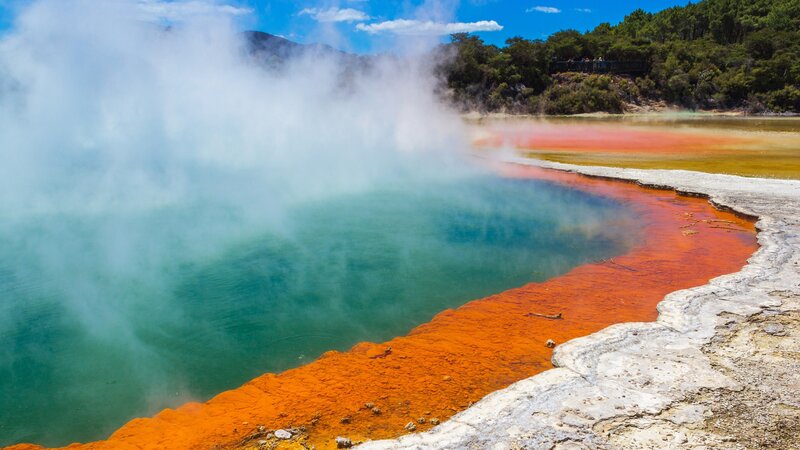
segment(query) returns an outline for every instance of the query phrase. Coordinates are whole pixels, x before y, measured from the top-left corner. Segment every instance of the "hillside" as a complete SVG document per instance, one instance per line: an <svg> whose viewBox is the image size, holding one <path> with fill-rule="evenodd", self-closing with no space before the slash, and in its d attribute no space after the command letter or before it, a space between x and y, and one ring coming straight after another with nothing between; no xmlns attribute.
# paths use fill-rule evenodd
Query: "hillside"
<svg viewBox="0 0 800 450"><path fill-rule="evenodd" d="M510 38L503 47L487 45L477 36L465 34L452 35L452 42L440 47L438 70L444 81L443 93L461 109L489 112L568 114L600 111L615 112L657 104L693 109L741 110L753 113L776 112L800 112L800 0L704 0L695 4L667 9L654 14L639 10L634 11L618 24L603 23L585 34L572 29L553 34L546 41ZM571 66L563 61L587 60L642 63L646 69L638 73L594 74L570 74L558 69Z"/></svg>
<svg viewBox="0 0 800 450"><path fill-rule="evenodd" d="M301 44L279 36L259 31L244 31L244 35L250 54L265 65L276 66L298 57L305 56L315 58L329 58L340 59L350 65L356 65L361 63L363 58L352 54L343 52L330 46L319 44Z"/></svg>

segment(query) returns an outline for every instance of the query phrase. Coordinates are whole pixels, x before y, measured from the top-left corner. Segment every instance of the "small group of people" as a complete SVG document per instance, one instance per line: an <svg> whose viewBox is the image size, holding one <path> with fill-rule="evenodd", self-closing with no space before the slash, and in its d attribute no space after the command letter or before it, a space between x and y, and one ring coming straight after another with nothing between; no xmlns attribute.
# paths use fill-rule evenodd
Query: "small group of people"
<svg viewBox="0 0 800 450"><path fill-rule="evenodd" d="M586 63L591 62L601 62L605 61L602 56L598 56L593 59L588 58L590 57L585 57L581 60L576 61L572 58L569 59L568 62L582 62Z"/></svg>

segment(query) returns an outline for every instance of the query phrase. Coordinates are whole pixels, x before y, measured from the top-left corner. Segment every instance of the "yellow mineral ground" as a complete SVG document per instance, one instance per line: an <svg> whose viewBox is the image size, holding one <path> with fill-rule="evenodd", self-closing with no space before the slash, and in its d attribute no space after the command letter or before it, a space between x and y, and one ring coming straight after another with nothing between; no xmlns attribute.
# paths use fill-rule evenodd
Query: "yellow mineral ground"
<svg viewBox="0 0 800 450"><path fill-rule="evenodd" d="M494 121L479 127L478 147L508 147L516 149L526 156L549 161L574 164L647 169L677 169L748 176L795 179L800 177L800 119L761 119L717 118L684 120L638 119L563 118L547 120L520 120Z"/></svg>

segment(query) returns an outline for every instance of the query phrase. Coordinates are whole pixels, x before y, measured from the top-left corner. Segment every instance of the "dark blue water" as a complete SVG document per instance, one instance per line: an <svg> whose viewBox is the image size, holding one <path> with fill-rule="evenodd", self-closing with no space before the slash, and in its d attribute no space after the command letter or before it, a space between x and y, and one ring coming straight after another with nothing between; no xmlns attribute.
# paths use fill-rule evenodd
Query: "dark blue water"
<svg viewBox="0 0 800 450"><path fill-rule="evenodd" d="M53 445L103 438L127 420L190 400L205 399L265 372L278 372L311 361L326 350L348 348L360 341L381 341L403 334L443 310L492 293L562 274L578 265L625 252L634 234L628 212L617 203L547 183L481 176L451 183L379 190L293 205L277 218L255 223L237 209L201 202L146 211L73 216L67 214L31 217L0 222L0 445L24 441Z"/></svg>

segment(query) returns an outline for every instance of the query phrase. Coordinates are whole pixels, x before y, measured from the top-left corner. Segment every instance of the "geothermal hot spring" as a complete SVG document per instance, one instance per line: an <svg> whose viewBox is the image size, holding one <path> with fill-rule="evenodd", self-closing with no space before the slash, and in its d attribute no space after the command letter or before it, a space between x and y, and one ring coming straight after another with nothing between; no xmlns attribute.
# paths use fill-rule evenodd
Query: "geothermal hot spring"
<svg viewBox="0 0 800 450"><path fill-rule="evenodd" d="M3 311L0 400L0 444L31 441L55 445L101 438L133 417L233 388L264 372L284 370L312 360L328 349L344 350L362 340L381 341L406 332L441 311L491 293L558 275L581 263L602 259L624 251L622 229L597 234L590 229L612 227L624 211L616 204L542 182L509 181L489 176L475 176L457 180L408 187L380 187L287 206L282 230L266 222L245 224L237 208L200 198L150 210L95 214L59 212L3 223L0 250L0 288Z"/></svg>
<svg viewBox="0 0 800 450"><path fill-rule="evenodd" d="M489 172L469 156L462 122L437 103L426 65L386 57L355 73L324 54L295 60L279 67L267 66L248 55L241 37L225 20L201 17L167 29L142 17L135 4L109 2L87 14L84 2L40 1L22 11L11 32L0 40L0 323L0 445L24 442L57 445L103 438L130 419L195 400L204 400L266 372L278 372L310 362L329 349L345 350L361 341L379 342L408 332L443 310L492 293L562 274L578 265L625 253L637 231L631 216L620 203L543 181L505 179Z"/></svg>

